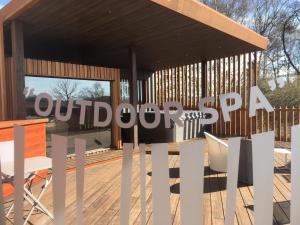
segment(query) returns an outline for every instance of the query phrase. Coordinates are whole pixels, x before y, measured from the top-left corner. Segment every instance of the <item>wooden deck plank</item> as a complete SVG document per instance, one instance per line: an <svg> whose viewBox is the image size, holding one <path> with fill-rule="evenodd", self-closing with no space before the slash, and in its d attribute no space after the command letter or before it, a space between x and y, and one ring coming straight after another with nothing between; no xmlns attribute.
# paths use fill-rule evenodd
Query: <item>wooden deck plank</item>
<svg viewBox="0 0 300 225"><path fill-rule="evenodd" d="M85 169L84 213L84 220L85 224L119 224L119 217L121 169L122 160L115 160L102 164L96 164ZM205 156L205 161L204 202L204 225L213 225L224 224L224 216L226 200L226 173L216 173L210 170L208 166L208 155L206 151ZM289 224L289 217L291 193L291 186L289 178L289 170L284 170L280 169L284 164L284 158L280 155L276 155L275 159L274 190L273 198L274 204L274 224ZM180 162L178 150L178 144L169 144L170 192L170 198L172 221L174 225L180 224L180 183L179 170ZM237 193L235 224L244 225L250 225L254 224L253 211L253 199L254 191L252 186L247 186L239 185ZM132 177L132 206L131 211L130 224L140 224L140 194L139 171L139 157L136 153L133 158ZM66 218L67 224L75 224L76 220L76 195L75 186L76 182L75 171L69 171L67 174L67 181ZM146 169L147 173L146 180L146 214L147 224L152 225L153 223L151 174L152 168L150 154L146 154ZM31 218L32 224L52 224L50 220L44 215L36 212ZM49 187L41 201L52 211L52 187ZM107 159L108 155L104 153L103 158ZM99 159L101 155L93 156ZM35 192L38 186L34 186Z"/></svg>

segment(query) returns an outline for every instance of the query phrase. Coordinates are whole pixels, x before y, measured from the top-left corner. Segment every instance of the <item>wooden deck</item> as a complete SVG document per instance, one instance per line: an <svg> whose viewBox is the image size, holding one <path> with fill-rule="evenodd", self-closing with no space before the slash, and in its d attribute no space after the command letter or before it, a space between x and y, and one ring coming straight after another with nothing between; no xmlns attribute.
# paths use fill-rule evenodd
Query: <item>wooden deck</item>
<svg viewBox="0 0 300 225"><path fill-rule="evenodd" d="M109 224L119 224L119 215L120 211L119 207L120 193L121 165L122 163L119 159L85 168L85 188L84 211L85 223L90 225ZM207 166L207 152L206 155L205 179L204 198L204 215L205 225L212 225L224 224L224 214L226 198L226 174L211 172ZM290 176L287 171L275 169L274 182L274 224L289 224L290 192ZM171 211L173 224L180 224L180 210L179 185L180 181L179 174L179 156L177 151L178 145L170 144L170 149L173 153L169 155L171 202ZM254 224L253 213L253 195L254 191L252 186L240 186L238 190L236 211L235 224ZM139 194L139 155L135 153L133 162L132 179L132 206L130 224L140 224L139 219L139 211L140 205ZM67 177L67 197L66 202L67 224L76 224L75 205L75 175L74 171L69 171ZM147 174L147 224L153 224L152 216L151 183L151 175ZM47 217L37 212L31 219L32 224L51 224ZM50 210L52 203L52 194L50 188L43 197L42 201ZM147 166L147 173L151 172L151 155L147 154L146 158ZM283 157L276 156L276 166L283 166Z"/></svg>

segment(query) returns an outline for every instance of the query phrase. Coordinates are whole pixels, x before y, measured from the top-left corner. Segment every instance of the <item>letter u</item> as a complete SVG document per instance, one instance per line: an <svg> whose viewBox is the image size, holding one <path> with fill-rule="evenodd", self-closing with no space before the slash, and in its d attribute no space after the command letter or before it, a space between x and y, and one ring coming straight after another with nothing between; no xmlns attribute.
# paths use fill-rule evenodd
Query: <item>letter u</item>
<svg viewBox="0 0 300 225"><path fill-rule="evenodd" d="M56 119L60 121L65 122L69 120L70 120L72 114L73 106L73 102L74 102L73 100L69 100L68 102L67 111L65 115L62 115L61 112L61 104L62 100L61 98L57 98L55 111L55 115Z"/></svg>

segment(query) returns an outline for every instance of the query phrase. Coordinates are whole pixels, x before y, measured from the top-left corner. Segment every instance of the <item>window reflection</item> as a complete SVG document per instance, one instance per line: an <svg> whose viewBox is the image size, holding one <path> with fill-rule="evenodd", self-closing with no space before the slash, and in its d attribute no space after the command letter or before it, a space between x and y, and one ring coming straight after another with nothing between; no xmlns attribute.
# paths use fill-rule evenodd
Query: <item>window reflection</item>
<svg viewBox="0 0 300 225"><path fill-rule="evenodd" d="M105 102L111 105L111 82L107 81L88 80L68 79L57 78L39 77L25 76L25 85L27 90L26 101L26 108L27 118L37 118L38 116L35 112L34 107L35 99L38 94L45 92L52 96L54 105L53 109L49 117L48 116L49 121L46 132L47 144L47 153L49 154L51 150L51 134L63 135L69 137L68 146L68 153L70 154L74 153L74 138L81 138L87 140L87 150L96 150L111 147L111 139L112 135L111 130L111 126L98 128L93 126L94 109L93 106L87 106L86 110L85 121L83 125L79 125L80 111L80 106L75 104L73 105L72 116L67 122L63 122L56 120L55 116L56 99L61 98L62 100L60 110L61 114L63 115L67 112L68 102L71 99L75 100L79 99ZM106 116L106 112L104 109L100 109L99 116L99 120L105 120ZM40 104L41 110L46 109L48 105L47 100L42 100Z"/></svg>

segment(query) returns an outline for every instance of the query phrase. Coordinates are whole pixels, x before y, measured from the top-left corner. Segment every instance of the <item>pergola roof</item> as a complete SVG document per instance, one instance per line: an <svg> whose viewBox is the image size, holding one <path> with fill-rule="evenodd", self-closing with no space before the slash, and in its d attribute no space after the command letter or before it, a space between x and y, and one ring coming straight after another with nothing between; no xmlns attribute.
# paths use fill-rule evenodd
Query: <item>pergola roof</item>
<svg viewBox="0 0 300 225"><path fill-rule="evenodd" d="M128 67L128 47L133 46L136 51L138 68L146 70L154 70L228 56L267 48L267 39L251 30L239 24L199 2L194 0L101 0L14 0L0 11L0 15L7 25L13 19L17 19L23 22L25 55L27 57L65 61L124 68ZM6 37L10 36L9 26L5 26Z"/></svg>

